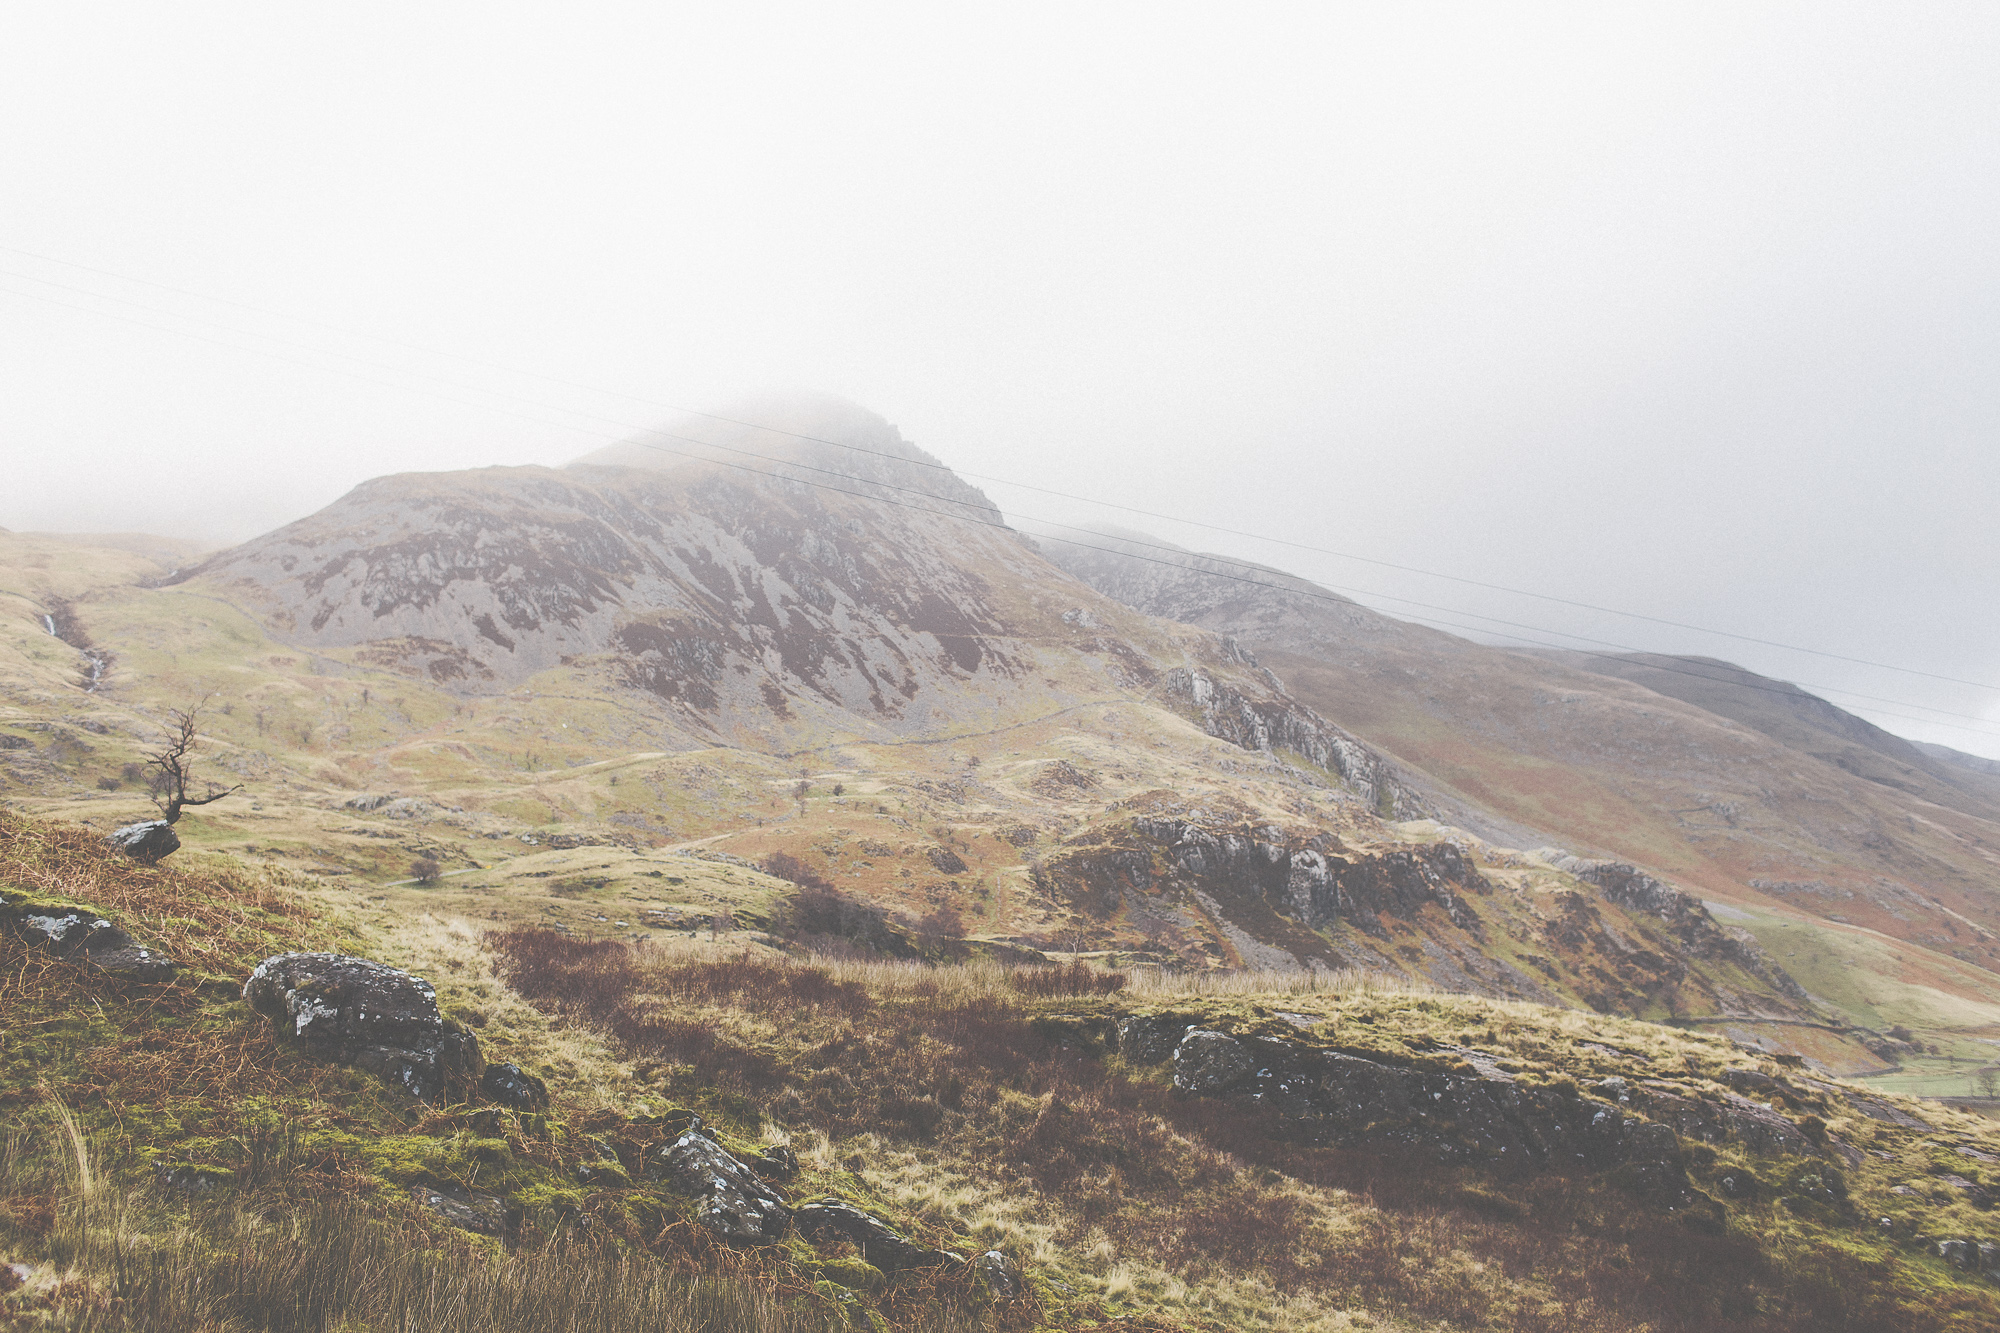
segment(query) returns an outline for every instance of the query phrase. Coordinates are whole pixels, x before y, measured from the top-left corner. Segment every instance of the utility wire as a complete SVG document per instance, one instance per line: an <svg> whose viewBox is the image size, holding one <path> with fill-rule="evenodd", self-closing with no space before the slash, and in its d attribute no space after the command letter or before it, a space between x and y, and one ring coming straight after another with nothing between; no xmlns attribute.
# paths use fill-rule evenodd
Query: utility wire
<svg viewBox="0 0 2000 1333"><path fill-rule="evenodd" d="M963 477L1298 550L1581 609L1812 656L1996 692L1999 686L1640 613L1394 562L1099 499L993 475L955 469L941 462L909 458L864 446L672 404L561 377L316 320L12 246L0 245L0 251L139 285L405 349L670 411L949 472ZM51 281L29 275L0 273L42 282ZM89 291L100 299L120 300Z"/></svg>
<svg viewBox="0 0 2000 1333"><path fill-rule="evenodd" d="M627 443L695 461L727 467L767 478L811 486L838 493L912 509L939 517L1013 532L1005 522L948 512L893 499L883 495L851 490L780 473L767 472L746 465L648 443L645 439L630 439L566 422L554 421L486 403L436 392L430 389L378 378L277 354L261 348L246 347L166 325L156 324L60 300L43 294L0 287L0 292L40 301L161 332L173 333L237 351L251 351L312 369L328 370L382 386L438 397L444 400L497 412L535 423L573 431L602 440ZM1191 562L1195 560L1216 561L1247 569L1263 568L1250 562L1212 555L1198 555L1174 546L1070 528L1086 535L1119 542L1121 547L1139 546L1170 553L1173 559L1144 555L1128 549L1098 546L1065 538L1056 538L1079 548L1142 561L1317 600L1351 604L1351 599L1332 592L1297 588L1246 576L1196 568ZM646 428L596 414L578 412L629 432L636 431L653 438L675 439L704 448L724 450L786 468L812 471L875 488L893 490L943 503L976 510L980 507L973 502L794 461L774 458L737 447ZM1452 615L1467 616L1510 628L1557 636L1617 650L1621 653L1649 654L1647 650L1559 630L1536 626L1362 589L1344 589L1356 594ZM412 372L340 353L335 353L269 335L236 329L197 319L190 322L205 323L239 335L253 337L363 365L449 384L438 377ZM1411 619L1474 633L1485 633L1531 645L1581 653L1614 661L1612 654L1592 653L1586 650L1414 614ZM1796 688L1818 690L1907 708L1912 707L1947 717L1984 722L1986 718L1957 713L1900 700L1883 699L1835 688L1795 682ZM2000 732L1886 711L1883 715L1925 724L1949 726L1975 734L2000 735ZM96 293L43 279L30 279L85 295L129 305L171 318L187 318ZM944 465L859 446L842 446L902 463L912 463L949 472ZM1716 683L1715 676L1684 669L1648 664L1655 669ZM754 428L773 430L777 433L808 441L839 445L840 442L738 422ZM1769 693L1792 696L1795 691L1736 682L1720 682ZM1056 527L1065 526L1022 514L1023 519ZM533 402L518 395L496 394L516 401ZM472 386L454 385L472 392L489 392ZM1335 588L1339 585L1317 585L1321 588ZM0 276L24 276L1 272ZM714 417L714 414L699 413L694 415Z"/></svg>

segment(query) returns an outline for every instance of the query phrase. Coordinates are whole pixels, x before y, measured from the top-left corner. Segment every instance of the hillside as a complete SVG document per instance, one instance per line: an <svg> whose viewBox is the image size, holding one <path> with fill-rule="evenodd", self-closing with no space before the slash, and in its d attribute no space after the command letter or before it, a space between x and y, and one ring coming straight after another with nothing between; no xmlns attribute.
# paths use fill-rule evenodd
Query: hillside
<svg viewBox="0 0 2000 1333"><path fill-rule="evenodd" d="M1634 862L1703 896L1728 923L1749 930L1828 1009L1874 1029L1917 1028L1945 1049L1943 1061L1899 1050L1917 1085L1947 1090L1958 1058L1981 1059L1981 1042L2000 1033L1994 969L2000 962L2000 818L1982 774L1955 770L1821 701L1720 665L1688 678L1640 661L1506 651L1391 619L1280 571L1246 572L1240 563L1180 551L1135 534L1067 543L1054 533L1043 540L1052 558L1103 592L1147 613L1218 631L1243 645L1299 699L1426 777L1527 833L1516 836Z"/></svg>
<svg viewBox="0 0 2000 1333"><path fill-rule="evenodd" d="M573 1315L530 1297L557 1272L592 1291L594 1327L704 1327L693 1289L742 1326L1055 1327L1472 1328L1711 1328L1977 1328L1993 1309L1977 1244L1999 1142L1971 1115L1863 1089L1843 1075L1921 1082L1933 1067L1973 1092L1994 1028L1977 773L1839 726L1804 699L1744 720L1631 681L1403 626L1274 574L1280 593L1030 539L886 422L851 405L802 400L783 408L790 442L723 420L693 421L569 465L382 477L283 529L202 559L174 544L0 533L0 752L10 1009L0 1096L33 1131L7 1159L0 1237L40 1275L23 1301L131 1300L123 1256L147 1252L165 1328L230 1322L249 1291L303 1329L377 1323L440 1282L468 1327L555 1327ZM144 870L105 852L101 835L151 813L145 768L175 710L196 709L197 790L241 788L183 814L167 866ZM288 1045L267 1023L282 986L302 1025L345 1010L316 1000L387 964L396 1014L442 1006L419 1047ZM116 925L144 978L109 977L48 932L72 918ZM1817 913L1807 875L1898 911L1902 936L1870 930L1859 906ZM1955 857L1959 897L1904 898L1929 880L1888 875L1907 856ZM263 1253L313 1268L313 1305L271 1297ZM1902 777L1886 786L1799 747L1839 741ZM275 953L352 956L259 968Z"/></svg>
<svg viewBox="0 0 2000 1333"><path fill-rule="evenodd" d="M2000 1137L1991 1120L1826 1078L1715 1036L1532 1004L1410 990L1351 973L1187 975L791 959L754 946L584 940L540 928L490 931L436 917L426 889L394 886L365 901L203 851L170 870L135 867L83 830L0 815L0 1103L12 1133L0 1162L0 1311L12 1326L151 1330L419 1326L466 1333L728 1329L1389 1329L1969 1332L2000 1320L1984 1239ZM249 1003L273 953L317 947L405 967L436 987L432 1031L477 1052L463 1083L421 1103L349 1054L295 1037ZM113 974L18 923L100 913L180 964L166 979ZM692 1153L750 1193L729 1202L681 1169ZM320 991L305 1016L335 1012L338 992Z"/></svg>
<svg viewBox="0 0 2000 1333"><path fill-rule="evenodd" d="M1659 694L1691 703L1714 715L1734 720L1783 744L1863 779L1990 822L2000 822L2000 780L1974 763L1952 762L1924 747L1894 735L1788 682L1778 681L1715 659L1644 654L1603 655L1538 650L1537 654L1581 670L1633 681Z"/></svg>
<svg viewBox="0 0 2000 1333"><path fill-rule="evenodd" d="M808 439L750 470L729 450L744 428L683 426L666 440L704 430L718 457L693 459L635 444L570 466L379 478L308 518L185 569L76 561L59 640L27 604L10 620L6 776L17 804L108 828L146 813L131 774L168 708L208 697L201 728L213 772L249 789L182 821L190 844L327 875L364 894L436 862L439 906L605 934L718 918L743 931L769 930L799 885L826 884L917 932L1012 956L1095 953L1179 968L1364 967L1455 990L1660 1017L1808 1024L1814 1054L1847 1071L1880 1061L1821 1014L1776 960L1675 890L1476 836L1466 803L1328 722L1217 633L1140 615L1056 568L967 487L870 413L807 402L817 433L870 452L862 479L818 484L851 450ZM41 546L9 537L23 587ZM112 663L93 689L84 685L92 652Z"/></svg>

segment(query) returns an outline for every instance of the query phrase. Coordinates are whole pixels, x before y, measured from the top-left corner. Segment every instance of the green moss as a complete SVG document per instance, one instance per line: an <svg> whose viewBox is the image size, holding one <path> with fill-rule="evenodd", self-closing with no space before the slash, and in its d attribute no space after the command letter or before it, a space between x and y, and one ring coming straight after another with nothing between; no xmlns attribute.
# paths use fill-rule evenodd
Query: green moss
<svg viewBox="0 0 2000 1333"><path fill-rule="evenodd" d="M850 1256L821 1260L817 1268L822 1277L844 1288L871 1293L879 1292L887 1283L886 1275L878 1268L862 1259Z"/></svg>

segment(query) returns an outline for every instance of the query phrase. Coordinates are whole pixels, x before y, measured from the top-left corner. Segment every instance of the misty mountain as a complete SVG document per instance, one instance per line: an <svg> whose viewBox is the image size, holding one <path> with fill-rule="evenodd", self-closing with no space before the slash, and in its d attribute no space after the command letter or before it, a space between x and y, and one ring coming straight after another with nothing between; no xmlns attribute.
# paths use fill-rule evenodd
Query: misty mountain
<svg viewBox="0 0 2000 1333"><path fill-rule="evenodd" d="M217 765L267 791L262 814L204 835L253 858L291 854L256 826L280 817L328 874L401 874L392 846L485 876L559 921L585 890L613 906L665 876L645 849L663 846L785 866L900 921L941 921L997 949L1108 949L1183 967L1368 967L1456 990L1742 1023L1816 1021L1821 1011L1770 953L1681 890L1642 871L1577 857L1562 839L1391 756L1333 720L1215 625L1215 604L1176 600L1156 565L1131 568L1123 602L1048 559L1041 545L1006 526L989 500L876 416L847 404L809 400L757 410L795 433L699 418L555 468L501 468L377 478L310 516L183 570L140 575L130 554L100 552L103 574L64 593L75 630L114 661L86 717L53 717L0 750L0 772L20 790L69 793L73 814L125 798L113 754L147 734L146 708L189 695L226 700L205 719ZM68 646L22 620L11 688L21 700L61 698ZM509 866L558 836L564 845L629 848L563 894ZM1347 602L1304 601L1290 627L1308 638L1325 618L1429 652L1429 638ZM408 842L366 819L415 820ZM1871 1060L1850 1043L1837 1060Z"/></svg>
<svg viewBox="0 0 2000 1333"><path fill-rule="evenodd" d="M1490 816L1564 844L1652 867L1719 899L1864 926L1983 970L2000 964L2000 792L1977 770L1953 766L1805 692L1720 662L1510 651L1394 620L1281 571L1188 551L1138 533L1095 535L1053 530L1040 535L1052 560L1135 609L1215 630L1241 643L1299 699Z"/></svg>

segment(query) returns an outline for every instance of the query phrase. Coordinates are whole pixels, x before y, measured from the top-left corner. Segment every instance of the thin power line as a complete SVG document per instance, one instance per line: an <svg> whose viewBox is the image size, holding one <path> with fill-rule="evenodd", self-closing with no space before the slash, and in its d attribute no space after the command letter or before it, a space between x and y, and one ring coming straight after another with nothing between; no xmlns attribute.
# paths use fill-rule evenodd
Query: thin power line
<svg viewBox="0 0 2000 1333"><path fill-rule="evenodd" d="M998 476L954 469L940 462L910 458L863 446L664 402L565 378L271 309L12 246L0 245L0 251L218 304L405 349L671 411L949 472L958 476L1289 548L1566 606L1812 656L1996 692L2000 686L1640 613L1327 548L1081 495ZM596 414L559 408L553 409L608 420ZM474 389L524 401L520 396ZM120 300L92 292L101 299Z"/></svg>
<svg viewBox="0 0 2000 1333"><path fill-rule="evenodd" d="M952 513L898 500L876 493L849 490L828 484L766 471L740 464L648 443L643 439L628 440L586 427L554 421L486 403L437 393L433 390L359 374L352 371L321 365L257 348L248 348L185 330L152 323L60 300L41 294L0 287L0 292L49 303L65 308L133 324L151 330L176 334L237 351L253 351L293 364L344 375L370 383L416 393L428 394L445 400L501 413L536 423L570 430L602 440L629 443L656 451L705 463L727 467L775 480L788 481L855 497L898 506L956 521L968 522L1009 532L1014 531L1005 522L975 517L970 514ZM1245 576L1195 568L1190 562L1195 559L1210 560L1233 564L1240 568L1258 568L1249 562L1235 561L1227 557L1209 556L1197 556L1177 548L1155 543L1138 541L1085 530L1071 529L1085 534L1119 542L1123 547L1142 546L1171 553L1175 558L1165 558L1139 554L1128 549L1098 546L1067 539L1068 544L1085 549L1193 572L1315 600L1348 603L1350 599L1333 592L1304 589ZM675 435L670 432L654 430L644 433L654 437L675 439L709 449L719 449L758 459L784 468L808 470L836 477L873 488L893 490L922 497L942 503L977 509L973 502L938 495L912 487L907 487L793 461L776 459L732 446ZM1646 654L1647 650L1559 630L1510 621L1460 609L1445 607L1367 590L1348 589L1358 595L1374 597L1447 614L1467 616L1516 629L1528 630L1534 633L1547 634L1615 649L1620 652ZM1579 652L1612 660L1609 654L1590 653L1586 649L1567 648L1563 645L1511 635L1488 629L1483 629L1452 622L1435 620L1430 617L1412 615L1411 619L1460 629L1473 633L1488 633L1531 645ZM1906 714L1884 713L1883 715L1930 725L1948 726L1975 734L1996 735L2000 733L1979 727L1967 727L1960 724L1910 716ZM1950 712L1900 700L1877 700L1901 707L1913 707L1945 716L1984 722L1985 718ZM1795 681L1796 688L1819 690L1872 700L1873 696L1860 695L1852 692ZM906 463L919 463L930 468L943 466L880 451L863 449L864 452ZM1698 672L1654 665L1657 669L1714 683L1715 677ZM1790 696L1794 691L1739 683L1737 687ZM627 431L641 429L629 423L598 417ZM302 345L259 334L249 333L244 336L264 337L273 342L297 347ZM393 369L334 352L339 358L387 369ZM439 377L417 374L418 378L435 380ZM1037 522L1048 522L1031 516L1021 516ZM171 318L177 317L168 312L156 312ZM817 437L799 436L797 438L812 440ZM244 333L230 328L229 332ZM1324 588L1338 585L1319 585Z"/></svg>

